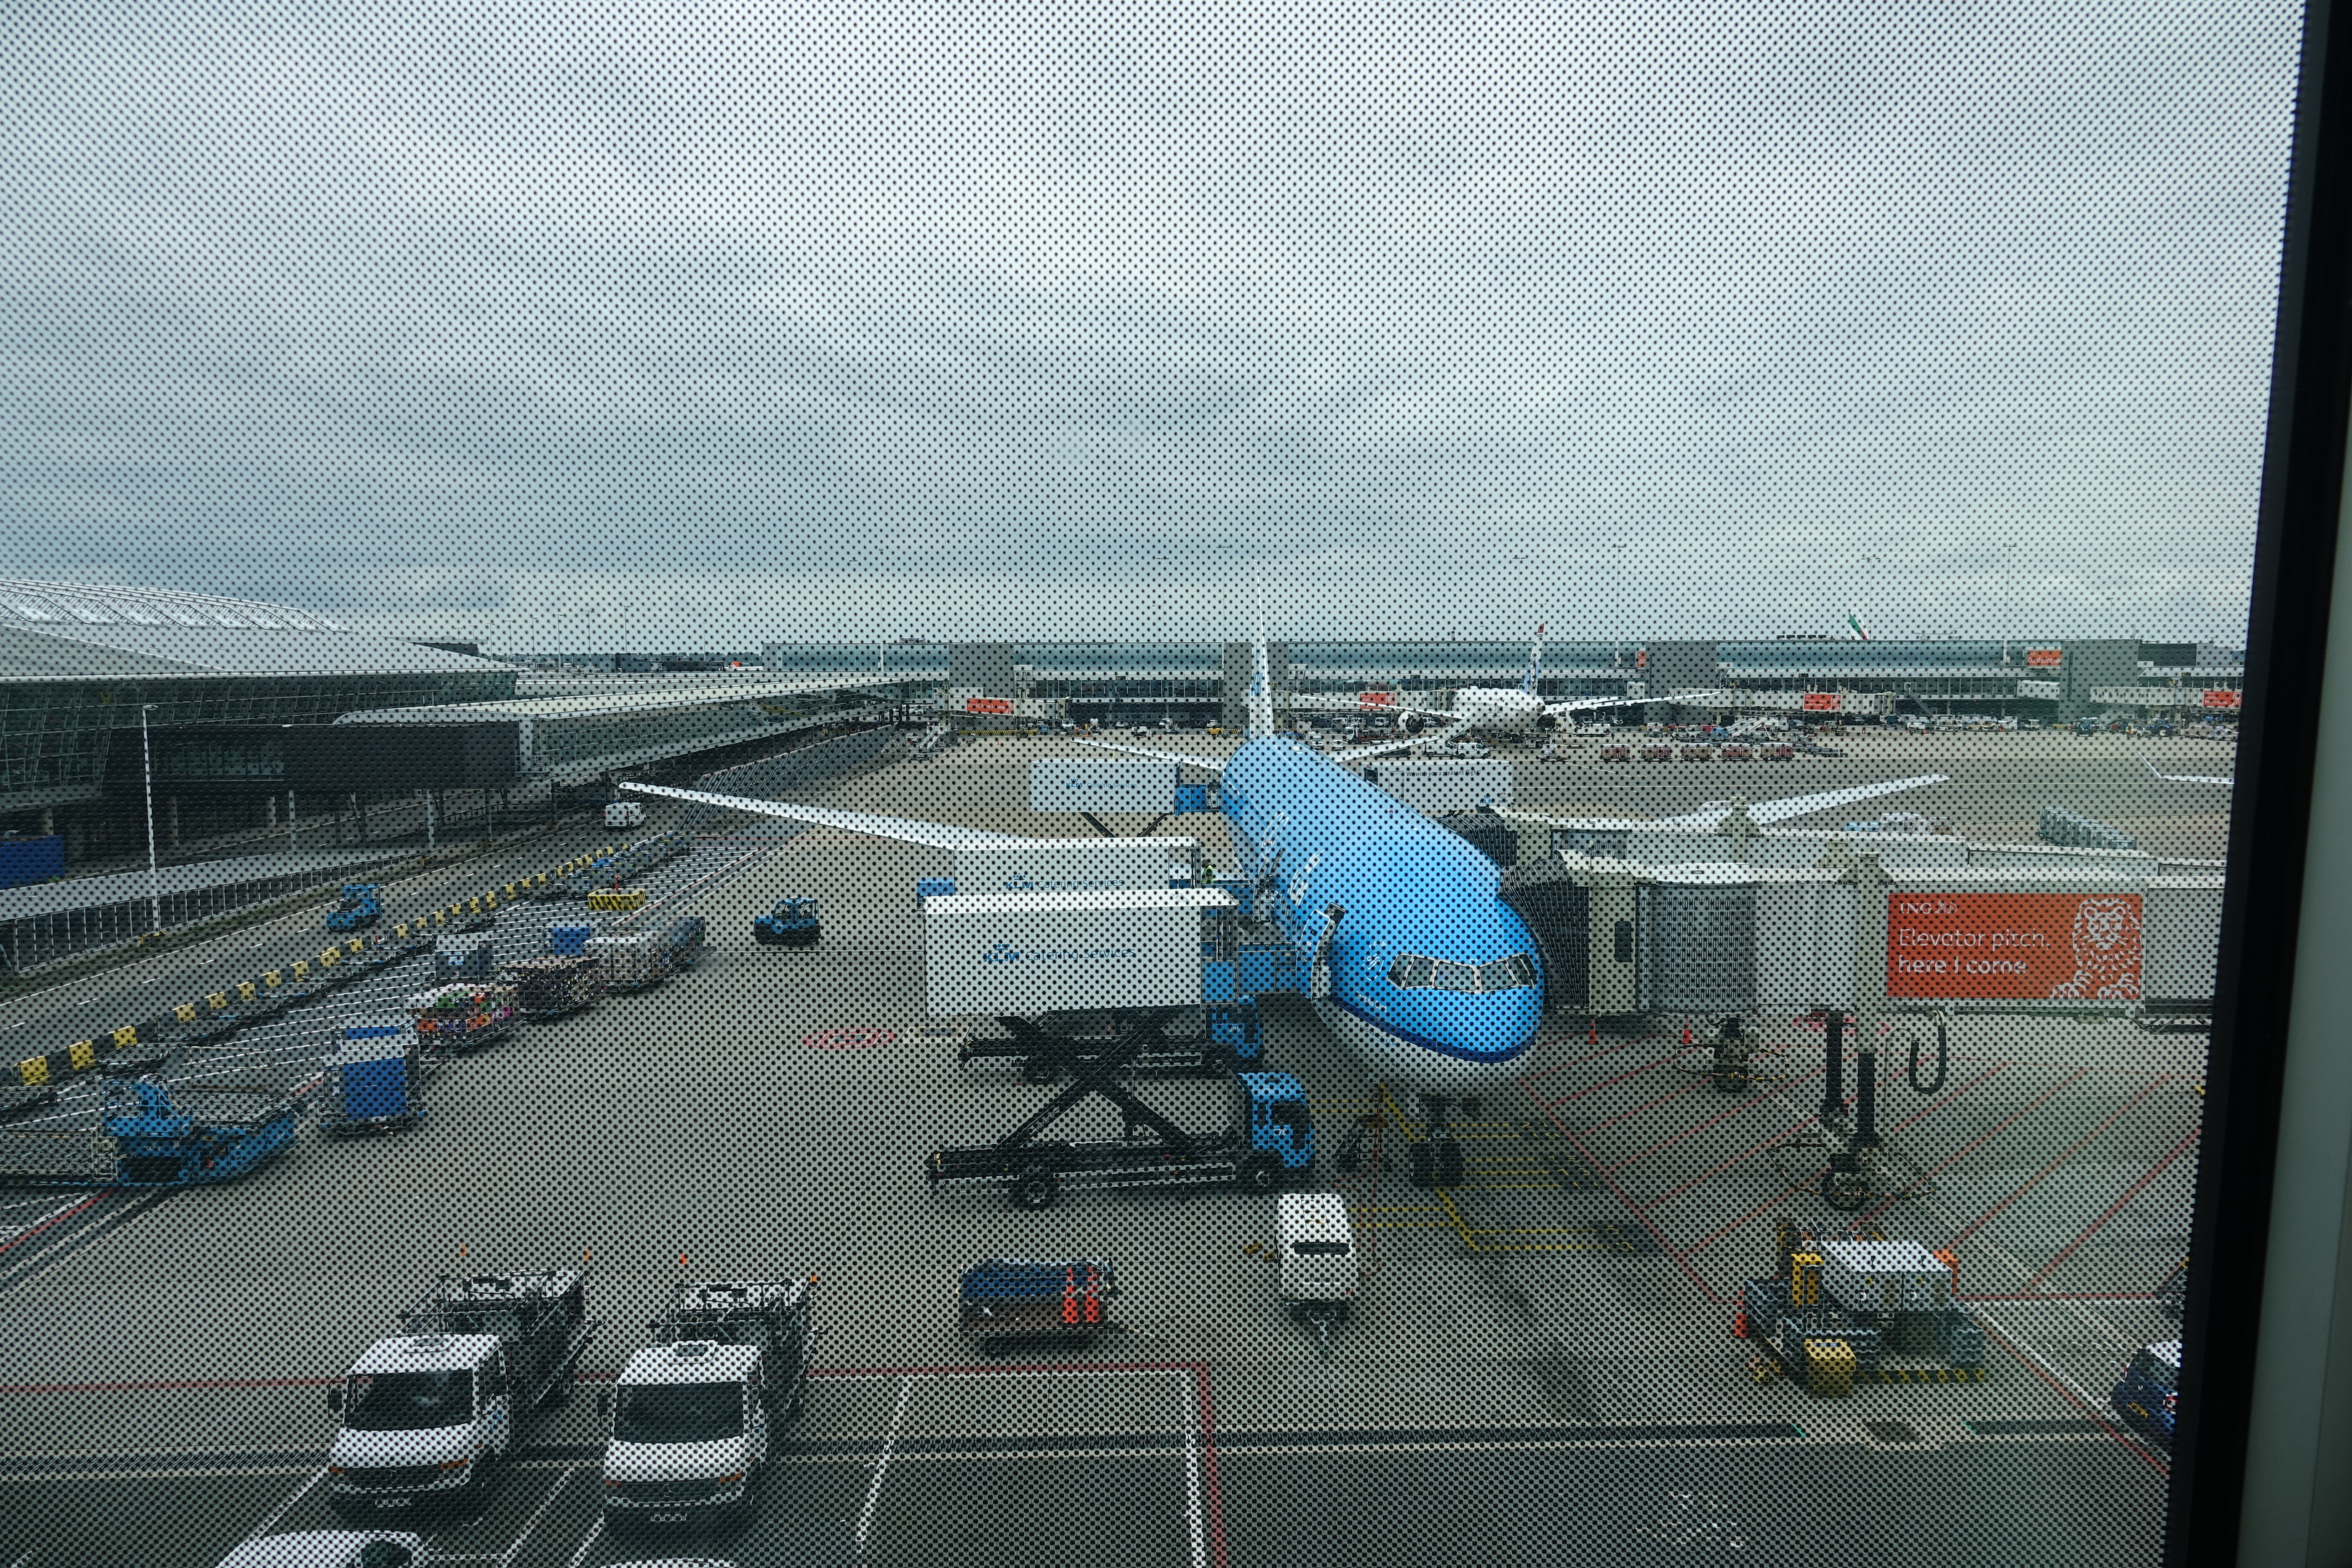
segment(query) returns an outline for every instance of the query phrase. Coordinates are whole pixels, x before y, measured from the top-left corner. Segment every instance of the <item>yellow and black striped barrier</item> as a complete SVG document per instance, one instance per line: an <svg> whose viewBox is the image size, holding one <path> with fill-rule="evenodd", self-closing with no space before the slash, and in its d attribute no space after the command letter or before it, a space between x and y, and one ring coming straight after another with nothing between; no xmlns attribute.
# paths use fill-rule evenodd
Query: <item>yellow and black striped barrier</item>
<svg viewBox="0 0 2352 1568"><path fill-rule="evenodd" d="M285 985L303 982L367 951L369 938L354 936L308 959L297 960L173 1008L143 1023L121 1026L111 1032L16 1062L16 1077L26 1086L43 1087L96 1068L105 1055L121 1054L144 1043L152 1046L172 1038L178 1028L198 1026ZM394 936L405 942L455 921L491 913L525 897L528 889L541 889L619 852L610 845L593 854L576 857L551 871L532 874L392 927ZM154 940L154 932L138 938L142 948Z"/></svg>

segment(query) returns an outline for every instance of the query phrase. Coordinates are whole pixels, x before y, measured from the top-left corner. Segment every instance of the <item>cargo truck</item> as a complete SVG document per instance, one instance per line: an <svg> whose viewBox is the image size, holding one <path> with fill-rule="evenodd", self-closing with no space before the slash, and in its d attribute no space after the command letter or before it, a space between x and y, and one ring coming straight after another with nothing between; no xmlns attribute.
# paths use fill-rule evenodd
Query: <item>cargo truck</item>
<svg viewBox="0 0 2352 1568"><path fill-rule="evenodd" d="M585 1317L583 1276L575 1269L512 1276L442 1277L433 1292L397 1316L402 1333L372 1345L328 1395L328 1406L343 1417L327 1467L329 1507L346 1521L407 1521L435 1515L467 1521L479 1515L493 1484L492 1472L517 1447L517 1426L531 1412L569 1399L581 1356L601 1325Z"/></svg>
<svg viewBox="0 0 2352 1568"><path fill-rule="evenodd" d="M743 1521L753 1511L773 1449L772 1422L803 1409L816 1335L808 1322L814 1277L783 1280L679 1283L665 1313L647 1326L656 1343L635 1353L598 1405L613 1417L604 1464L604 1521L615 1535L638 1527Z"/></svg>
<svg viewBox="0 0 2352 1568"><path fill-rule="evenodd" d="M1018 1206L1034 1211L1052 1206L1066 1184L1113 1187L1160 1187L1237 1183L1252 1192L1269 1193L1312 1170L1314 1156L1312 1124L1302 1083L1289 1073L1245 1072L1233 1075L1232 1117L1226 1127L1207 1132L1190 1132L1138 1098L1118 1079L1151 1034L1148 1017L1096 1057L1071 1058L1073 1081L1030 1118L991 1145L936 1150L926 1159L925 1176L934 1190L946 1184L999 1186ZM1120 1112L1124 1131L1118 1139L1081 1142L1046 1141L1038 1136L1091 1095L1108 1101Z"/></svg>
<svg viewBox="0 0 2352 1568"><path fill-rule="evenodd" d="M1210 962L1229 962L1237 941L1235 900L1220 887L1159 888L936 895L924 902L927 995L932 1018L1024 1016L1118 1008L1181 1007L1233 1001L1229 972L1211 971Z"/></svg>

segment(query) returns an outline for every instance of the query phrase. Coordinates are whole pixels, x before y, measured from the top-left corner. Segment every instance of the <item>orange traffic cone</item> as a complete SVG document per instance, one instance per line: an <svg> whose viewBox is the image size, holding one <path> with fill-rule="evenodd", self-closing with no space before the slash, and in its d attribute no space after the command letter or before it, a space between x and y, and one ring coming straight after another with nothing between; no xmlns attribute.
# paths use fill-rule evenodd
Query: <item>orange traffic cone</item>
<svg viewBox="0 0 2352 1568"><path fill-rule="evenodd" d="M1682 1045L1686 1047L1690 1047L1693 1043L1693 1035L1689 1020L1686 1016L1682 1035Z"/></svg>
<svg viewBox="0 0 2352 1568"><path fill-rule="evenodd" d="M1733 1332L1736 1337L1744 1339L1748 1337L1748 1326L1747 1313L1742 1310L1736 1312L1733 1322Z"/></svg>
<svg viewBox="0 0 2352 1568"><path fill-rule="evenodd" d="M1075 1325L1079 1321L1076 1299L1076 1289L1073 1271L1066 1268L1066 1288L1062 1311L1062 1320L1066 1325Z"/></svg>
<svg viewBox="0 0 2352 1568"><path fill-rule="evenodd" d="M1589 1024L1588 1045L1597 1046L1598 1040L1597 1021Z"/></svg>
<svg viewBox="0 0 2352 1568"><path fill-rule="evenodd" d="M1087 1290L1085 1307L1085 1319L1088 1324L1098 1324L1101 1321L1101 1311L1098 1282L1096 1271L1090 1267Z"/></svg>

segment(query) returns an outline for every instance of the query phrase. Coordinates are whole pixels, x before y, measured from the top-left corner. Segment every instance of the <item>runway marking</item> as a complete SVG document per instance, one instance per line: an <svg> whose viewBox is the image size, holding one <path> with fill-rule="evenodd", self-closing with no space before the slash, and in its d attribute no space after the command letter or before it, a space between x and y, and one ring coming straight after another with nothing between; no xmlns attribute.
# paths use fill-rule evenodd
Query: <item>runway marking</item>
<svg viewBox="0 0 2352 1568"><path fill-rule="evenodd" d="M579 1568L601 1535L604 1528L601 1517L583 1540L579 1547L567 1564L567 1568Z"/></svg>
<svg viewBox="0 0 2352 1568"><path fill-rule="evenodd" d="M1548 1110L1556 1109L1593 1091L1671 1063L1690 1048L1678 1047L1676 1050L1661 1058L1581 1089L1554 1100L1545 1101L1537 1097L1538 1106ZM1530 1098L1536 1098L1530 1089Z"/></svg>
<svg viewBox="0 0 2352 1568"><path fill-rule="evenodd" d="M2029 1180L1959 1230L1947 1245L1953 1248L1972 1236L2112 1125L2158 1090L2170 1075L2158 1075L2129 1100L2039 1169Z"/></svg>
<svg viewBox="0 0 2352 1568"><path fill-rule="evenodd" d="M328 1472L322 1466L311 1473L302 1485L286 1498L277 1510L249 1533L246 1540L249 1542L257 1540L272 1530Z"/></svg>
<svg viewBox="0 0 2352 1568"><path fill-rule="evenodd" d="M1525 1075L1519 1079L1523 1086L1531 1086L1534 1082L1571 1067L1583 1065L1618 1053L1658 1037L1652 1035L1629 1039L1606 1048L1585 1056L1564 1060Z"/></svg>
<svg viewBox="0 0 2352 1568"><path fill-rule="evenodd" d="M864 1049L894 1043L898 1037L896 1032L875 1026L837 1026L803 1037L801 1043L806 1047L824 1049Z"/></svg>
<svg viewBox="0 0 2352 1568"><path fill-rule="evenodd" d="M1758 1144L1654 1197L1642 1206L1654 1209L1715 1175L1719 1174L1769 1149L1818 1119L1818 1113L1809 1113ZM1762 1104L1769 1102L1759 1100L1750 1104ZM1851 1098L1843 1103L1851 1105Z"/></svg>
<svg viewBox="0 0 2352 1568"><path fill-rule="evenodd" d="M1673 1089L1650 1100L1625 1110L1601 1121L1591 1124L1585 1130L1588 1133L1594 1132L1629 1118L1656 1108L1681 1097L1696 1092L1706 1087L1708 1080L1703 1076L1695 1081Z"/></svg>
<svg viewBox="0 0 2352 1568"><path fill-rule="evenodd" d="M2200 1138L2200 1127L2194 1129L2096 1218L2094 1222L2063 1248L2038 1272L2026 1281L2026 1290L2032 1291L2061 1266L2065 1259L2117 1214Z"/></svg>
<svg viewBox="0 0 2352 1568"><path fill-rule="evenodd" d="M555 1482L538 1507L524 1523L522 1529L504 1553L497 1559L501 1568L509 1568L555 1500L582 1467L571 1466L559 1471Z"/></svg>
<svg viewBox="0 0 2352 1568"><path fill-rule="evenodd" d="M870 1534L872 1521L889 1464L890 1456L903 1425L913 1385L913 1377L901 1378L899 1395L892 1424L877 1459L874 1479L861 1515L856 1538L859 1553L863 1554Z"/></svg>
<svg viewBox="0 0 2352 1568"><path fill-rule="evenodd" d="M1925 1178L1933 1178L1994 1138L2011 1125L2086 1075L2089 1068L2078 1069L1972 1141L1927 1170ZM1890 1198L1860 1216L1854 1223L1856 1229L1884 1214L1895 1200ZM1997 1064L1947 1098L1956 1098L2003 1069Z"/></svg>

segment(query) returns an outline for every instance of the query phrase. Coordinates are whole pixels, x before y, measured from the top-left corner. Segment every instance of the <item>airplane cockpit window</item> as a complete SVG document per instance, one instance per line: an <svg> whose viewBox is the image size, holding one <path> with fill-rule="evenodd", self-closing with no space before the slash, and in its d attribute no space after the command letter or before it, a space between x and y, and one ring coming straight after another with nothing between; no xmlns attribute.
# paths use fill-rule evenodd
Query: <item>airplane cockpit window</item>
<svg viewBox="0 0 2352 1568"><path fill-rule="evenodd" d="M1437 988L1462 993L1475 993L1480 990L1476 966L1447 961L1436 961L1432 982Z"/></svg>
<svg viewBox="0 0 2352 1568"><path fill-rule="evenodd" d="M1399 956L1391 968L1390 978L1391 984L1400 987L1426 986L1430 984L1433 960L1427 956L1405 954Z"/></svg>
<svg viewBox="0 0 2352 1568"><path fill-rule="evenodd" d="M1479 966L1483 991L1492 994L1535 985L1536 978L1531 960L1526 954L1517 954Z"/></svg>

